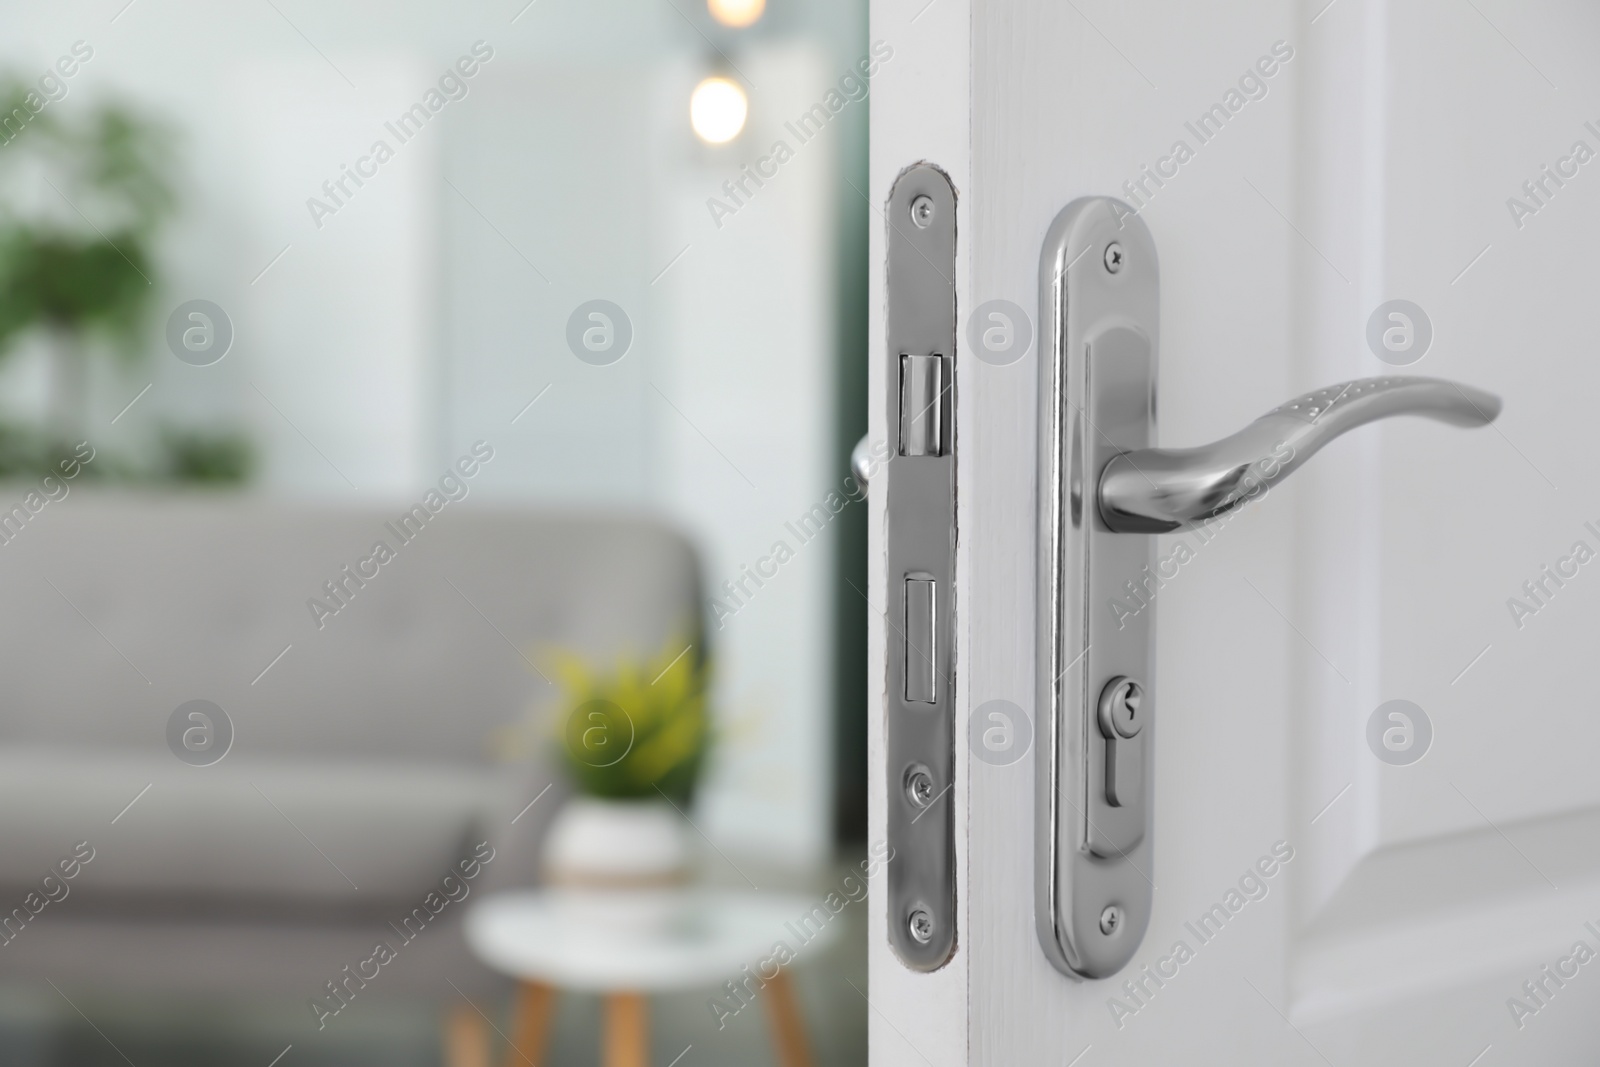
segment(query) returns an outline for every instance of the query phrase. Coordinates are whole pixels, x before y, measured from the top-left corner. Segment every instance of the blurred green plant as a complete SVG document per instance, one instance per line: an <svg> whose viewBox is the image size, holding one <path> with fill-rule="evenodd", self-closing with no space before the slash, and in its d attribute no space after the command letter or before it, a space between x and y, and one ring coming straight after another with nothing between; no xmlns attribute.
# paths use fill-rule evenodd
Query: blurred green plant
<svg viewBox="0 0 1600 1067"><path fill-rule="evenodd" d="M135 463L124 457L106 455L102 448L92 464L83 464L79 477L86 482L137 483L155 485L177 483L218 486L243 484L256 472L257 452L247 435L231 430L203 430L165 425L160 428L158 449L152 462ZM77 454L73 443L58 435L48 434L31 426L0 420L0 479L30 480L57 473L61 462Z"/></svg>
<svg viewBox="0 0 1600 1067"><path fill-rule="evenodd" d="M94 452L95 458L91 463L75 463L83 456L74 443L63 438L47 436L34 427L7 422L0 422L0 478L33 480L49 476L60 476L66 462L79 472L72 476L86 481L126 480L138 477L138 472L123 461Z"/></svg>
<svg viewBox="0 0 1600 1067"><path fill-rule="evenodd" d="M156 297L154 250L156 234L177 206L169 172L173 140L167 128L115 103L99 105L77 121L65 121L62 108L43 108L0 149L0 175L10 196L0 197L0 355L11 350L22 335L40 328L50 337L55 365L54 410L56 437L77 439L87 418L89 339L102 339L128 363L142 355L143 330ZM33 111L26 104L32 86L10 79L0 86L0 115ZM18 183L30 181L49 187L37 189L40 209L24 215L16 210Z"/></svg>
<svg viewBox="0 0 1600 1067"><path fill-rule="evenodd" d="M254 473L256 456L253 445L244 434L228 430L210 431L164 426L161 432L164 469L159 474L168 480L189 483L202 483L218 485L243 483Z"/></svg>
<svg viewBox="0 0 1600 1067"><path fill-rule="evenodd" d="M104 103L86 111L27 106L33 85L0 78L0 117L25 114L28 121L0 133L0 359L11 353L26 336L38 333L47 340L52 361L51 412L46 427L0 422L0 478L38 476L87 436L91 356L104 351L129 367L145 356L146 328L158 294L155 250L160 231L178 207L173 181L174 136L168 127L117 103ZM137 462L105 454L85 472L102 481L240 483L254 471L254 450L240 432L161 427L156 454Z"/></svg>
<svg viewBox="0 0 1600 1067"><path fill-rule="evenodd" d="M555 723L560 759L580 793L609 799L655 799L664 794L678 804L691 800L712 741L707 695L708 667L699 657L685 653L686 639L675 639L647 660L620 660L609 669L598 670L576 653L557 651L554 666L562 692Z"/></svg>

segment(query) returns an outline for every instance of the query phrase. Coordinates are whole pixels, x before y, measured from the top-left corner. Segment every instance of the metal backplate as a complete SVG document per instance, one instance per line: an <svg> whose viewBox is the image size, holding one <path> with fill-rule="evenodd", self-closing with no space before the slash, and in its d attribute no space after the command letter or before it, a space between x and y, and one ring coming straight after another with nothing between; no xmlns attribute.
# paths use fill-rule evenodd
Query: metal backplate
<svg viewBox="0 0 1600 1067"><path fill-rule="evenodd" d="M1065 207L1048 232L1040 265L1040 398L1038 632L1038 713L1035 906L1039 939L1056 968L1082 978L1107 978L1128 964L1149 923L1153 887L1151 818L1155 726L1153 536L1108 531L1097 508L1097 478L1111 456L1153 444L1159 292L1155 245L1141 219L1126 205L1111 198L1084 198ZM1131 740L1109 737L1099 712L1102 691L1122 677L1142 686L1138 735ZM1118 783L1108 791L1108 759Z"/></svg>
<svg viewBox="0 0 1600 1067"><path fill-rule="evenodd" d="M886 588L880 591L885 618L887 681L884 730L887 838L894 857L887 867L889 939L906 966L927 972L947 962L956 945L952 784L954 772L953 600L955 537L955 193L947 177L938 168L921 163L901 173L887 203L887 350L882 365L886 385L889 458L882 475L886 496Z"/></svg>

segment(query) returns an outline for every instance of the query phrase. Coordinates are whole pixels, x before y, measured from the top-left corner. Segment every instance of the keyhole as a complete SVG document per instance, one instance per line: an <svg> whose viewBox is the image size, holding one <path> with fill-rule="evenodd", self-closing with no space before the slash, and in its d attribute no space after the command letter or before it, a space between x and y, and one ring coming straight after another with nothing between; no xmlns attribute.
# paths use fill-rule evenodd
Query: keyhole
<svg viewBox="0 0 1600 1067"><path fill-rule="evenodd" d="M1142 723L1137 713L1144 697L1143 687L1135 680L1120 676L1111 680L1102 692L1099 710L1099 721L1106 738L1117 737L1129 740L1141 731Z"/></svg>

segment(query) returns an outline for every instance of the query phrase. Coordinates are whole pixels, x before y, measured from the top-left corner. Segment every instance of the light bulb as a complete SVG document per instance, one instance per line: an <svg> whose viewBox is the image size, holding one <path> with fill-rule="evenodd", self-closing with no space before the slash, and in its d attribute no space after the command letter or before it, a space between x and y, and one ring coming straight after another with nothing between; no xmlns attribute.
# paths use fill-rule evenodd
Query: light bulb
<svg viewBox="0 0 1600 1067"><path fill-rule="evenodd" d="M708 9L713 18L724 25L736 28L748 27L757 21L764 12L765 0L708 0Z"/></svg>
<svg viewBox="0 0 1600 1067"><path fill-rule="evenodd" d="M690 115L692 128L701 139L712 144L722 144L736 137L744 127L748 112L748 102L745 92L737 83L722 77L710 77L701 81L692 92L690 103Z"/></svg>

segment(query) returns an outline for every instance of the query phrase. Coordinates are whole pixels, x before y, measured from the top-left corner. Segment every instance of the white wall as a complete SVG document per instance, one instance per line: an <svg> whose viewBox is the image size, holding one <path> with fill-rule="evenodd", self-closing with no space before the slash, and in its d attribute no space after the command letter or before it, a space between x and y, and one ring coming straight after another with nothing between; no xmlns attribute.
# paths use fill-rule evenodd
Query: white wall
<svg viewBox="0 0 1600 1067"><path fill-rule="evenodd" d="M232 111L224 153L240 164L230 196L236 208L235 266L251 274L232 306L242 360L249 364L246 401L264 458L263 481L275 490L346 497L360 492L402 497L438 476L437 443L433 440L435 379L440 374L436 322L443 311L439 257L440 131L427 129L403 144L384 125L431 86L439 73L419 55L377 54L339 58L340 69L365 90L362 95L326 92L327 67L318 59L274 55L244 61L230 79L223 105ZM396 153L387 163L360 163L380 139ZM357 165L375 173L357 187L342 168ZM322 184L343 178L345 192L324 193Z"/></svg>

